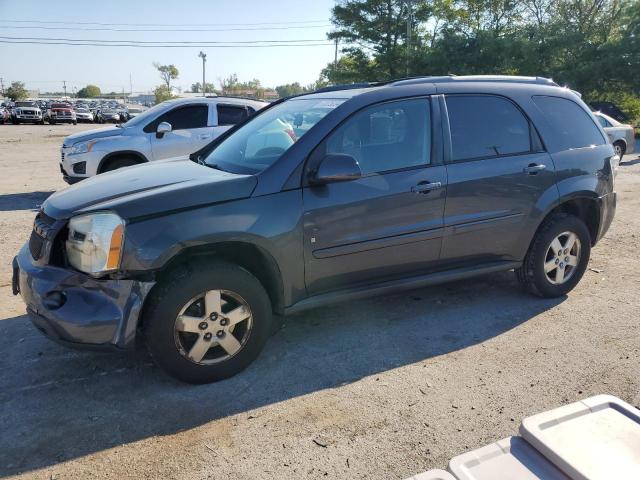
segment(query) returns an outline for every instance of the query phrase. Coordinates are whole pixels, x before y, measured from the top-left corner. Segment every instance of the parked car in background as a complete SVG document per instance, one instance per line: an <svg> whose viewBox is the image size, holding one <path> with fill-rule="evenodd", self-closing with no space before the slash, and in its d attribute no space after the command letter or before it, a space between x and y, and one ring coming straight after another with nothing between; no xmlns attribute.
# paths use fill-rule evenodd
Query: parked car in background
<svg viewBox="0 0 640 480"><path fill-rule="evenodd" d="M616 208L615 177L618 159L602 128L584 103L570 91L542 78L488 76L415 78L355 89L338 87L278 101L191 156L197 161L167 161L131 167L92 179L49 196L36 217L31 237L14 260L13 291L23 296L30 318L40 331L55 340L95 348L127 348L144 338L154 361L171 374L187 382L204 383L230 377L252 363L273 331L274 314L290 314L307 308L514 269L519 282L529 292L545 298L564 297L578 284L588 266L591 250L608 230ZM167 102L134 119L120 137L140 128L153 138L166 139L173 126L198 127L209 116L213 125L219 124L226 98L213 103L203 100ZM67 148L95 152L104 139L106 152L111 150L109 142L130 148L149 139L138 133L128 139L100 137L76 141ZM279 129L289 138L291 126L297 129L295 141L246 152L254 137Z"/></svg>
<svg viewBox="0 0 640 480"><path fill-rule="evenodd" d="M48 122L52 125L59 123L68 123L77 124L77 120L76 113L70 105L66 103L52 103L48 110Z"/></svg>
<svg viewBox="0 0 640 480"><path fill-rule="evenodd" d="M150 161L182 156L184 157L206 145L232 126L243 121L268 104L260 101L227 97L170 100L145 111L123 124L108 128L74 134L65 139L61 151L61 161L60 166L64 179L70 184L91 176L120 168ZM98 116L111 112L117 116L116 110L102 110Z"/></svg>
<svg viewBox="0 0 640 480"><path fill-rule="evenodd" d="M94 120L94 114L87 108L78 108L75 110L76 116L76 118L78 122L92 123Z"/></svg>
<svg viewBox="0 0 640 480"><path fill-rule="evenodd" d="M0 108L0 124L4 124L10 121L11 117L11 115L8 109L3 106L1 107Z"/></svg>
<svg viewBox="0 0 640 480"><path fill-rule="evenodd" d="M101 124L106 123L118 123L121 121L120 114L115 109L109 108L101 108L96 111L96 122Z"/></svg>
<svg viewBox="0 0 640 480"><path fill-rule="evenodd" d="M615 152L621 159L626 154L635 153L635 130L632 125L624 124L613 118L601 112L594 112L595 117L603 128L614 147Z"/></svg>
<svg viewBox="0 0 640 480"><path fill-rule="evenodd" d="M12 120L14 124L27 123L33 123L44 124L44 120L43 113L35 101L17 101L12 113Z"/></svg>

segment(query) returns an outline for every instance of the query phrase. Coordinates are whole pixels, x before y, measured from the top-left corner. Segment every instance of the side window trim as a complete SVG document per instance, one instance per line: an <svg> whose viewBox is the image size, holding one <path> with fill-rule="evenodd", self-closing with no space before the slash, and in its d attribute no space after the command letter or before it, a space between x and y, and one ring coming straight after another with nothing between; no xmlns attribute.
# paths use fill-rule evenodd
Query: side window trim
<svg viewBox="0 0 640 480"><path fill-rule="evenodd" d="M245 105L226 103L220 102L222 103L217 103L215 107L216 111L217 122L217 126L231 126L236 125L243 122L251 116L248 107ZM220 121L219 109L220 107L236 109L243 110L244 114L244 118L239 122L235 123L229 123L221 124Z"/></svg>
<svg viewBox="0 0 640 480"><path fill-rule="evenodd" d="M442 112L442 122L444 153L444 164L454 164L470 162L490 159L529 155L537 153L542 153L547 151L545 144L535 125L524 110L515 102L510 98L503 95L488 93L455 93L439 95L440 108ZM500 98L509 102L520 112L527 122L529 126L529 140L530 146L528 151L504 154L490 155L479 157L468 158L457 160L452 159L453 150L449 116L446 100L446 96L470 96L475 97L479 96ZM539 145L539 149L534 148L535 145Z"/></svg>
<svg viewBox="0 0 640 480"><path fill-rule="evenodd" d="M442 155L438 148L436 136L436 131L440 131L436 126L436 121L439 122L440 114L440 109L436 109L433 103L437 95L433 94L423 95L396 98L368 104L351 113L343 119L324 137L304 160L303 176L302 187L310 186L308 179L315 170L319 161L324 157L328 139L343 125L355 116L368 108L405 101L414 100L422 100L426 101L429 109L430 119L430 137L431 147L429 152L431 161L425 164L405 167L377 172L372 172L364 175L360 178L366 178L372 176L376 176L399 172L433 167L442 165Z"/></svg>

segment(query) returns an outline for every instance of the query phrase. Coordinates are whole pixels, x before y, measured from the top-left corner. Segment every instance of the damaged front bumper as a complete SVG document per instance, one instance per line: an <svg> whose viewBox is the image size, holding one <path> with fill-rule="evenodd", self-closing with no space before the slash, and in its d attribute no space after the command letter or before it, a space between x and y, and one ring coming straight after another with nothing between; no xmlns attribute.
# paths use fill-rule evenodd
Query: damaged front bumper
<svg viewBox="0 0 640 480"><path fill-rule="evenodd" d="M144 300L154 283L132 280L97 279L77 271L48 265L42 265L34 260L26 244L13 261L13 291L20 294L27 306L27 311L33 324L46 336L60 343L78 347L100 349L120 349L132 347L135 343L136 331Z"/></svg>

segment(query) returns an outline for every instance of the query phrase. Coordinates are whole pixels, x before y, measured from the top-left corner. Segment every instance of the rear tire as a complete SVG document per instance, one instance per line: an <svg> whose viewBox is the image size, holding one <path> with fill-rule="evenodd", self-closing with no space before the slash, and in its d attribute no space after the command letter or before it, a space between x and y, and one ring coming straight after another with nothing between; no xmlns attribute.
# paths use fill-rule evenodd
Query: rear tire
<svg viewBox="0 0 640 480"><path fill-rule="evenodd" d="M615 153L619 156L620 160L621 162L624 155L625 155L626 149L624 142L618 141L617 141L613 143Z"/></svg>
<svg viewBox="0 0 640 480"><path fill-rule="evenodd" d="M272 332L272 317L270 300L263 286L252 274L238 266L221 261L210 261L197 263L189 263L175 270L151 292L143 317L143 331L148 349L156 363L169 374L185 382L197 384L214 382L233 376L247 367L259 354ZM208 308L205 293L219 292L217 298L218 310ZM208 334L209 339L199 354L194 354L195 345L205 340ZM195 328L187 329L179 318L183 316L192 321ZM238 312L238 305L242 306L242 315L245 319L235 323L234 312ZM234 348L230 350L226 341L230 341ZM216 305L216 293L214 296L211 305ZM223 327L225 320L227 325L232 321L232 326Z"/></svg>
<svg viewBox="0 0 640 480"><path fill-rule="evenodd" d="M575 287L582 277L587 267L590 255L591 243L591 237L588 229L582 220L572 215L564 214L555 214L544 221L536 233L521 267L515 270L517 277L521 285L530 293L547 298L553 298L565 295Z"/></svg>

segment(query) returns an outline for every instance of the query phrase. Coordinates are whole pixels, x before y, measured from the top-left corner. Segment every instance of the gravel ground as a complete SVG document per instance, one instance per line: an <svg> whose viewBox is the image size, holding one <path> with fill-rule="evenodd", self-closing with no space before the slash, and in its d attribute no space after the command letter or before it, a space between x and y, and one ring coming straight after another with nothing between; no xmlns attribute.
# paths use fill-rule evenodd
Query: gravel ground
<svg viewBox="0 0 640 480"><path fill-rule="evenodd" d="M640 244L640 158L627 155L617 180L618 214L606 238L593 251L590 267L580 285L566 298L543 301L520 292L510 272L322 309L288 318L283 329L272 338L260 358L246 372L221 383L196 387L177 383L157 370L144 352L121 355L70 351L45 339L28 322L21 300L10 293L10 261L30 232L34 209L51 191L64 187L58 168L59 147L64 135L94 126L6 126L0 126L0 347L0 477L56 479L174 478L178 479L335 478L401 479L426 469L445 466L452 456L516 433L522 417L599 393L611 393L634 405L640 405L639 339L638 335L640 271L637 251Z"/></svg>

